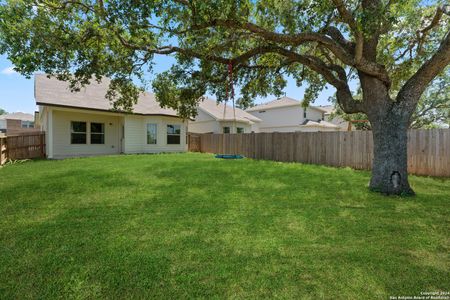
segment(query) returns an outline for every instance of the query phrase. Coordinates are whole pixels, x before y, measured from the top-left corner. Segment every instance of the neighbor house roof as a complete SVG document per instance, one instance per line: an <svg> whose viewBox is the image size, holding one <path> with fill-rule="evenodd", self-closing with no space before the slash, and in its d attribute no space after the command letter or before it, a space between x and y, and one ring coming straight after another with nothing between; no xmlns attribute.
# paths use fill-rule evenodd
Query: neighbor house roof
<svg viewBox="0 0 450 300"><path fill-rule="evenodd" d="M332 128L337 129L341 127L326 121L321 120L319 121L306 120L299 126L308 127L315 127L328 128Z"/></svg>
<svg viewBox="0 0 450 300"><path fill-rule="evenodd" d="M250 108L246 110L247 112L264 110L282 107L299 106L301 106L301 102L292 98L288 97L284 96L286 97L279 98L266 103L255 106ZM311 106L307 107L309 108L316 109L321 111L325 111L319 107Z"/></svg>
<svg viewBox="0 0 450 300"><path fill-rule="evenodd" d="M218 121L234 121L233 107L227 104L225 110L225 103L218 103L214 100L205 97L204 100L199 103L199 109L200 109L211 116ZM257 122L261 122L260 119L238 108L235 108L236 121L241 122L249 123L251 124ZM224 109L226 114L224 116Z"/></svg>
<svg viewBox="0 0 450 300"><path fill-rule="evenodd" d="M8 114L0 115L0 120L8 120L6 119L13 120L11 119L15 120L30 121L34 121L34 115L26 113L20 112L15 112L17 113L12 113Z"/></svg>
<svg viewBox="0 0 450 300"><path fill-rule="evenodd" d="M323 106L319 106L317 107L325 111L325 114L328 115L335 111L335 109L334 105L327 105Z"/></svg>
<svg viewBox="0 0 450 300"><path fill-rule="evenodd" d="M71 92L68 83L57 79L53 77L49 78L45 74L35 75L35 97L37 105L44 105L66 107L106 111L110 111L114 108L105 96L107 92L110 81L109 79L103 79L100 84L94 80L79 92ZM161 108L153 93L144 92L139 95L137 104L134 105L132 113L144 115L156 115L177 116L177 112L173 109Z"/></svg>

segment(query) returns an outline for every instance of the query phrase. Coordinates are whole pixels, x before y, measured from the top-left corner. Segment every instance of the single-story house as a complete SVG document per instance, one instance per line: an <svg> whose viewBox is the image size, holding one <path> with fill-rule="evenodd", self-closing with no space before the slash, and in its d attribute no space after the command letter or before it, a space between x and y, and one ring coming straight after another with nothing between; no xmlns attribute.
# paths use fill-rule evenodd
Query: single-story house
<svg viewBox="0 0 450 300"><path fill-rule="evenodd" d="M234 113L232 106L217 102L211 99L205 97L204 100L199 103L195 120L189 122L189 131L193 133L244 133L259 132L259 127L260 119L236 107Z"/></svg>
<svg viewBox="0 0 450 300"><path fill-rule="evenodd" d="M110 102L105 97L109 84L109 80L105 79L100 83L94 81L80 91L72 93L69 88L68 83L42 75L35 75L35 99L39 109L39 123L42 130L46 132L46 151L48 158L57 158L87 156L107 154L132 153L187 152L186 136L187 130L187 121L179 117L176 111L171 109L161 108L154 95L146 92L141 94L131 113L113 110Z"/></svg>
<svg viewBox="0 0 450 300"><path fill-rule="evenodd" d="M26 113L21 112L12 113L8 114L0 115L0 134L9 135L14 135L30 133L34 132L39 131L39 128L35 128L34 115Z"/></svg>
<svg viewBox="0 0 450 300"><path fill-rule="evenodd" d="M259 132L285 132L308 131L338 131L340 127L324 120L326 111L320 107L310 106L303 108L300 101L298 101L289 97L283 97L266 103L252 107L245 111L260 119L259 128Z"/></svg>

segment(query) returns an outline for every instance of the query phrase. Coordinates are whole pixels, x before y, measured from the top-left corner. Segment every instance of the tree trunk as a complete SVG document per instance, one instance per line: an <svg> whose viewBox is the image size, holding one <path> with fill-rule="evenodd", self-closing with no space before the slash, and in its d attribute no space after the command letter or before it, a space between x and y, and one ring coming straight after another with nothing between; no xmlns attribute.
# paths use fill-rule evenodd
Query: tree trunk
<svg viewBox="0 0 450 300"><path fill-rule="evenodd" d="M372 123L374 150L374 155L372 171L372 177L370 183L370 189L376 191L387 194L404 195L415 195L408 182L407 163L407 138L408 120L399 120L397 116L391 116L388 118L383 118L385 122L378 122L376 121Z"/></svg>

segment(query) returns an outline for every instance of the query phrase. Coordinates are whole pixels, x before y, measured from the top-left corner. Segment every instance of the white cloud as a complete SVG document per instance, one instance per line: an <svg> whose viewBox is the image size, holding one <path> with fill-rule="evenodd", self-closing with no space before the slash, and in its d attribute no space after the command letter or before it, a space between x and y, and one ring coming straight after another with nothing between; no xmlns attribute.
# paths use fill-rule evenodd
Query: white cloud
<svg viewBox="0 0 450 300"><path fill-rule="evenodd" d="M1 73L2 74L7 75L11 75L16 74L18 73L14 70L12 66L10 67L8 67L2 70Z"/></svg>

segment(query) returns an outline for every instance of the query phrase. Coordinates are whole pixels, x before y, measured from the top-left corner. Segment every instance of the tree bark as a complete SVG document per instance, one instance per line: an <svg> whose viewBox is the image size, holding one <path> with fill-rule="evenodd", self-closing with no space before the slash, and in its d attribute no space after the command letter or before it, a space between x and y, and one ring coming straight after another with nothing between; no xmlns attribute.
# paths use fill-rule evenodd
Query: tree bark
<svg viewBox="0 0 450 300"><path fill-rule="evenodd" d="M370 181L370 189L379 192L386 194L405 195L414 195L414 191L411 188L408 181L407 165L407 140L408 120L400 119L396 119L397 116L383 118L383 121L376 121L372 122L373 138L374 148L373 152L374 158L373 157L372 177Z"/></svg>
<svg viewBox="0 0 450 300"><path fill-rule="evenodd" d="M405 101L394 101L390 98L389 91L389 87L377 78L360 73L361 86L363 90L363 100L365 111L371 124L373 136L373 154L372 175L369 186L371 190L386 194L405 195L413 195L414 193L409 184L407 169L408 164L407 149L407 131L409 126L411 114L413 110L404 107Z"/></svg>

